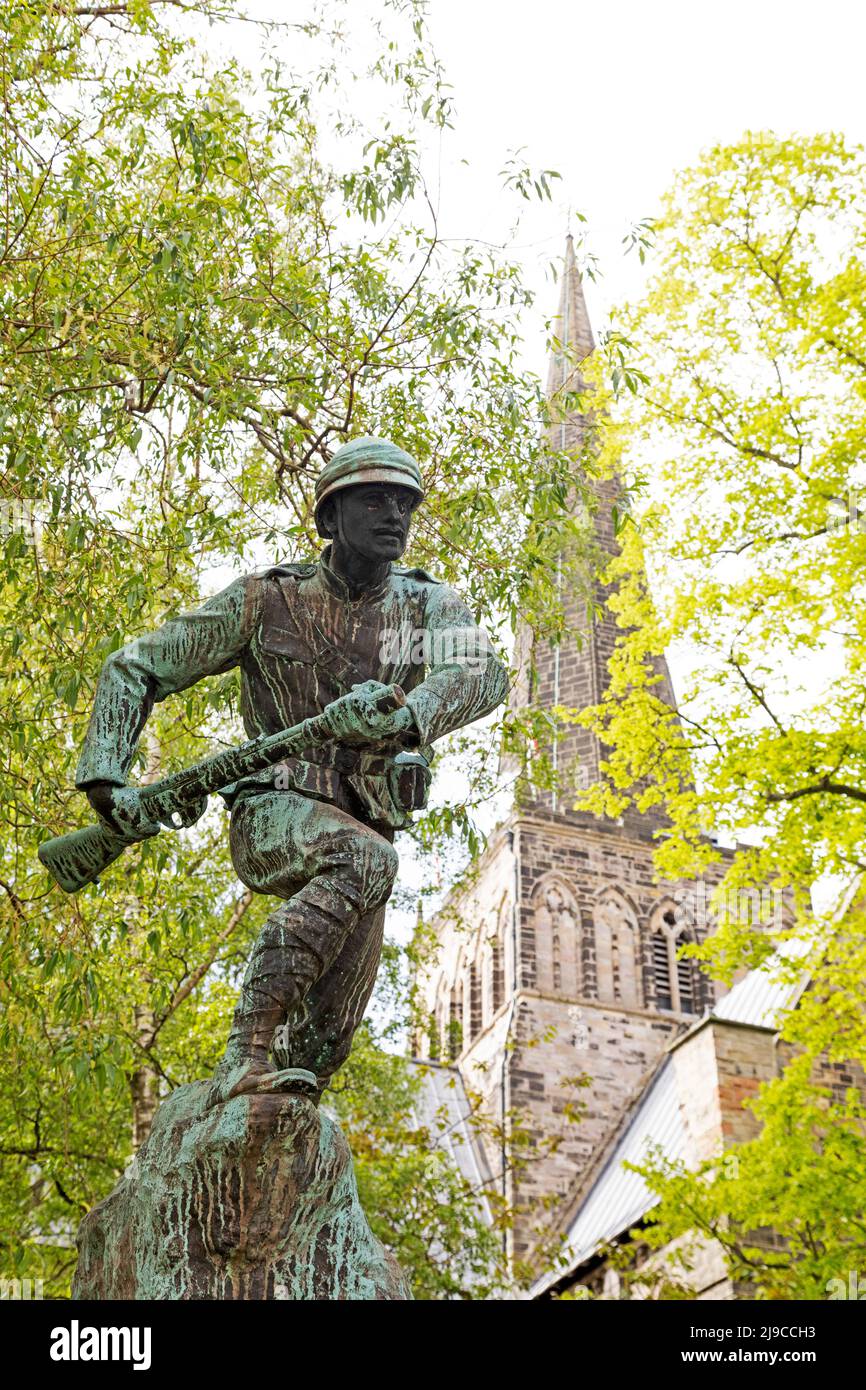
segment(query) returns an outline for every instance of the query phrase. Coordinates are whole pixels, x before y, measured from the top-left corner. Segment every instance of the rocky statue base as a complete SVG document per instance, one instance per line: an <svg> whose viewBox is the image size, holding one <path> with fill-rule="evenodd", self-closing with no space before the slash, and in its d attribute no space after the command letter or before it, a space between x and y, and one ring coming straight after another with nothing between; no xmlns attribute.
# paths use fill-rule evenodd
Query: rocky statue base
<svg viewBox="0 0 866 1390"><path fill-rule="evenodd" d="M208 1082L179 1087L159 1108L151 1135L113 1192L84 1218L78 1232L79 1261L73 1287L73 1298L105 1300L407 1300L413 1296L396 1262L371 1232L359 1200L348 1143L334 1120L301 1094L249 1094L207 1110Z"/></svg>

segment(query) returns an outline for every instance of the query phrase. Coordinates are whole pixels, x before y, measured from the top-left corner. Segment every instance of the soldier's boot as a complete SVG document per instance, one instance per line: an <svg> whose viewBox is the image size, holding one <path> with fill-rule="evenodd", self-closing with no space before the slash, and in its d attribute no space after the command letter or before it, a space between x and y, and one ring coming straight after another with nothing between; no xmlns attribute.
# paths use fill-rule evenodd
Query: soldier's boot
<svg viewBox="0 0 866 1390"><path fill-rule="evenodd" d="M285 1014L282 1005L265 1008L245 1008L246 1001L243 997L236 1011L224 1055L215 1070L207 1100L208 1107L220 1103L236 1095L255 1090L267 1077L277 1070L268 1058L275 1031L284 1022Z"/></svg>
<svg viewBox="0 0 866 1390"><path fill-rule="evenodd" d="M293 1022L302 1014L304 997L337 952L358 914L350 910L338 915L298 895L273 912L255 942L224 1055L215 1070L206 1103L209 1107L241 1094L272 1089L296 1089L304 1093L316 1094L316 1077L302 1068L292 1082L291 1069L277 1069L270 1057L276 1031L291 1035ZM274 1078L274 1087L267 1085Z"/></svg>
<svg viewBox="0 0 866 1390"><path fill-rule="evenodd" d="M216 1068L207 1100L208 1107L236 1096L253 1092L263 1093L293 1092L319 1098L321 1088L315 1073L303 1068L276 1068L269 1059L269 1051L274 1034L273 1021L270 1011L257 1010L233 1026L224 1056Z"/></svg>

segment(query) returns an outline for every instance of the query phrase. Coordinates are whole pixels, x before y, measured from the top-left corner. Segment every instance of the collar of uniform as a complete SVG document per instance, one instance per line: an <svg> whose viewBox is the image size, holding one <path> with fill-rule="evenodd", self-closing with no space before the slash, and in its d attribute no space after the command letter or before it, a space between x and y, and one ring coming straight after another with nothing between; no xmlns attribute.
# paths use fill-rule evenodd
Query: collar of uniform
<svg viewBox="0 0 866 1390"><path fill-rule="evenodd" d="M324 584L341 598L348 602L364 602L380 598L385 593L391 582L391 568L383 581L376 585L362 590L353 598L348 585L344 579L331 569L330 562L333 547L329 544L321 554L318 566L318 572Z"/></svg>

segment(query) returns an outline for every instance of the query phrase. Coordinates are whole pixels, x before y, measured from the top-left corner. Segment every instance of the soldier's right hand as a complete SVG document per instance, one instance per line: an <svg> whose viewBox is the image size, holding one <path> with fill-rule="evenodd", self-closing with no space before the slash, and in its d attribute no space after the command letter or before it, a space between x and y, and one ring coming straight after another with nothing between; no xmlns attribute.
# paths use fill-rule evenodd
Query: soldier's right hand
<svg viewBox="0 0 866 1390"><path fill-rule="evenodd" d="M141 806L141 793L138 788L125 786L119 787L109 783L96 783L87 789L88 800L93 809L110 828L122 834L129 834L139 838L146 838L159 833L161 826L147 816Z"/></svg>

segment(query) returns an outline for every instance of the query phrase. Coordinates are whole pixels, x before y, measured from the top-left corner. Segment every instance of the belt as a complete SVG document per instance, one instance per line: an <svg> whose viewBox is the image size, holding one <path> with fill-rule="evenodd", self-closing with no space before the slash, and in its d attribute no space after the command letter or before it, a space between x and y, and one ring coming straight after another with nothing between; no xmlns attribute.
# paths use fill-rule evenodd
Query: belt
<svg viewBox="0 0 866 1390"><path fill-rule="evenodd" d="M354 748L332 743L305 750L297 758L285 760L287 765L298 762L335 770L342 773L359 773L371 775L381 775L387 773L393 765L395 756L401 749L397 746L393 752L387 753L378 750L374 752L360 748Z"/></svg>
<svg viewBox="0 0 866 1390"><path fill-rule="evenodd" d="M226 804L231 807L239 796L275 788L296 790L321 799L337 802L341 796L341 777L350 775L383 776L393 767L395 755L336 746L305 750L305 757L291 757L261 772L249 775L221 792ZM316 760L306 754L318 754Z"/></svg>

